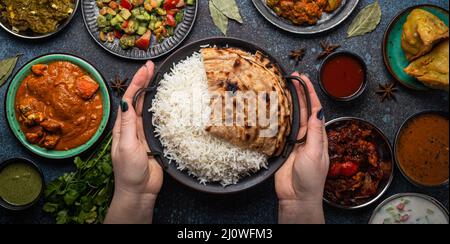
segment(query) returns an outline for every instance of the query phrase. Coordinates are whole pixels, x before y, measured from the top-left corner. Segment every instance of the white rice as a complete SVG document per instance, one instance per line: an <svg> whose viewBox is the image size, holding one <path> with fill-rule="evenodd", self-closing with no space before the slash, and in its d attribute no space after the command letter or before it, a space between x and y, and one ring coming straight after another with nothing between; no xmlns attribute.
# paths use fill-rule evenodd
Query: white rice
<svg viewBox="0 0 450 244"><path fill-rule="evenodd" d="M204 184L208 182L218 182L224 186L235 184L243 177L267 167L267 157L263 154L256 152L242 149L212 136L205 131L212 110L209 108L210 96L208 89L206 74L202 58L199 53L194 53L194 55L175 65L170 74L165 74L158 87L157 94L149 111L154 113L153 122L156 134L160 139L165 149L164 156L169 159L171 163L175 162L179 170L186 171L191 175L197 177L200 182ZM198 107L202 108L199 114Z"/></svg>

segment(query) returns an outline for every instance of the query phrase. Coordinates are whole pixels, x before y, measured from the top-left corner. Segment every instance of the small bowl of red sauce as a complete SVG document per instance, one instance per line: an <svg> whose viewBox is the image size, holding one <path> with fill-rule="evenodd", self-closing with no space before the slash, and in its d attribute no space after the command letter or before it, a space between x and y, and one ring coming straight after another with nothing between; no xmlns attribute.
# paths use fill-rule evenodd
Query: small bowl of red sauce
<svg viewBox="0 0 450 244"><path fill-rule="evenodd" d="M356 54L346 51L333 53L322 62L319 74L319 82L322 89L331 99L338 101L350 101L359 97L365 90L367 82L367 67L363 59Z"/></svg>

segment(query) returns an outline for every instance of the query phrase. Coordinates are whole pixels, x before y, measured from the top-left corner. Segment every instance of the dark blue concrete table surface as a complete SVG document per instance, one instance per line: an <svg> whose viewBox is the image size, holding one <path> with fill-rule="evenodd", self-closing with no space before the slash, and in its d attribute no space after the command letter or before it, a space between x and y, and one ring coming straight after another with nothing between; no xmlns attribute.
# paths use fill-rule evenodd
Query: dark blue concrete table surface
<svg viewBox="0 0 450 244"><path fill-rule="evenodd" d="M337 28L324 34L309 36L294 35L278 29L265 20L255 8L250 0L237 0L245 22L242 26L236 23L230 23L229 36L241 38L255 43L275 56L288 71L299 70L316 78L318 65L316 58L320 50L319 41L325 41L342 44L341 50L350 50L359 54L366 60L369 71L369 85L362 98L350 103L336 103L327 98L320 90L315 78L314 82L326 112L327 121L342 116L354 116L364 118L378 125L393 143L395 133L403 121L412 114L424 110L439 110L448 111L449 107L448 94L443 92L414 92L401 86L397 96L397 102L389 101L381 104L379 98L375 93L378 84L388 82L392 79L386 70L382 60L381 45L384 31L391 20L398 12L410 6L427 3L437 5L448 9L448 0L410 0L406 1L388 0L380 0L383 16L380 26L372 33L361 37L346 39L346 30L358 11L374 0L362 0L350 18ZM216 196L195 192L181 185L166 175L163 187L156 205L154 223L277 223L277 200L274 189L274 182L272 178L256 188L240 194L227 196ZM16 69L32 58L46 53L61 52L76 54L93 63L108 80L112 80L115 74L119 74L123 77L131 77L143 63L118 58L101 49L90 37L84 25L80 8L72 23L62 32L50 39L32 42L15 38L0 29L0 59L19 53L23 54ZM37 157L24 149L8 128L5 117L4 104L0 108L0 162L12 157L24 157L34 160L43 170L47 182L73 169L72 160L53 162ZM24 212L10 212L0 208L0 223L53 223L54 219L41 211L43 200L38 206ZM183 45L203 38L221 35L210 19L206 0L200 0L200 8L195 26ZM449 189L432 191L415 187L408 183L396 169L394 181L383 199L396 193L407 192L418 192L433 196L443 203L448 209L449 201ZM367 223L375 205L359 211L348 211L336 209L325 205L325 215L328 223ZM306 57L298 67L288 59L289 51L303 47L307 50ZM0 87L0 98L3 103L7 85ZM163 61L164 57L154 61L159 64ZM114 111L118 101L115 97Z"/></svg>

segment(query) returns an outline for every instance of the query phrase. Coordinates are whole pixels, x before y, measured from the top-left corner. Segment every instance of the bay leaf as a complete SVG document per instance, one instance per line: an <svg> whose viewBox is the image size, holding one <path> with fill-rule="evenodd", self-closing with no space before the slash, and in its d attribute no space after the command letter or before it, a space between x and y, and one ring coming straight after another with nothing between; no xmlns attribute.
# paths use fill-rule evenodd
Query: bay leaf
<svg viewBox="0 0 450 244"><path fill-rule="evenodd" d="M213 1L209 1L209 5L210 13L214 23L221 31L225 36L227 34L228 24L228 17L221 12L214 4Z"/></svg>
<svg viewBox="0 0 450 244"><path fill-rule="evenodd" d="M17 63L18 58L22 55L15 55L15 56L0 60L0 86L2 86L7 80L12 73Z"/></svg>
<svg viewBox="0 0 450 244"><path fill-rule="evenodd" d="M213 2L214 6L230 19L232 19L242 24L243 20L240 14L238 6L236 2L236 0L209 0Z"/></svg>
<svg viewBox="0 0 450 244"><path fill-rule="evenodd" d="M355 18L351 24L347 32L348 35L347 38L364 35L365 34L374 31L379 24L381 20L382 13L381 12L381 8L377 0L375 2L365 7Z"/></svg>

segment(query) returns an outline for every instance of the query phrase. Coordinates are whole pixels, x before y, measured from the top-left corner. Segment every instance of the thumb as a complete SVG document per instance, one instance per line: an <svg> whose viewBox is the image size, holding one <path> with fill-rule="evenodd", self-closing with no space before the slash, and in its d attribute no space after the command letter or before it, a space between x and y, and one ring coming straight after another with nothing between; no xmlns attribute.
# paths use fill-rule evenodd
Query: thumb
<svg viewBox="0 0 450 244"><path fill-rule="evenodd" d="M136 126L137 116L132 105L132 102L127 99L123 99L120 103L120 108L119 110L121 123L120 132L120 143L131 144L137 137L137 131Z"/></svg>
<svg viewBox="0 0 450 244"><path fill-rule="evenodd" d="M324 126L325 128L324 120L325 122L324 116L323 109L319 108L321 109L313 111L312 115L308 122L307 138L306 145L307 148L313 148L316 150L319 148L323 148L324 140L324 132L325 134Z"/></svg>

